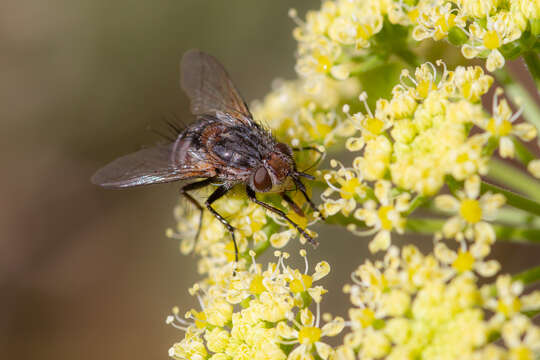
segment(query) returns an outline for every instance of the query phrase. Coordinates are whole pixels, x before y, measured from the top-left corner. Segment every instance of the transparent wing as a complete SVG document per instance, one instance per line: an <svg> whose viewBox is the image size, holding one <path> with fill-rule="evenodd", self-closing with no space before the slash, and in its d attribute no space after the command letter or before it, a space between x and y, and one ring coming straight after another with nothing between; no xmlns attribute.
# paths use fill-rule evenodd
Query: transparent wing
<svg viewBox="0 0 540 360"><path fill-rule="evenodd" d="M238 92L223 66L213 57L199 50L194 49L185 53L181 62L181 86L191 100L191 112L196 115L212 114L218 112L227 113L249 126L253 124L252 116L248 108L243 99Z"/></svg>
<svg viewBox="0 0 540 360"><path fill-rule="evenodd" d="M139 151L119 158L110 163L96 172L91 179L92 183L107 188L122 188L153 184L170 182L194 177L184 169L179 169L171 164L170 159L173 144L161 145L155 147L144 149Z"/></svg>

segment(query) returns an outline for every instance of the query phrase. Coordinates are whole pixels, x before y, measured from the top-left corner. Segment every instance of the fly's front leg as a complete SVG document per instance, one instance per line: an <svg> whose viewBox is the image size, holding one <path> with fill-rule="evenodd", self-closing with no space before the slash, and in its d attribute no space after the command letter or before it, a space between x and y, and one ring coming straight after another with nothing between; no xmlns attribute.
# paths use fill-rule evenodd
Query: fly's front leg
<svg viewBox="0 0 540 360"><path fill-rule="evenodd" d="M318 210L316 206L308 195L306 191L306 189L304 185L299 179L295 178L293 178L293 180L296 185L301 192L308 203L314 212L318 212L319 215L322 220L326 220L322 213Z"/></svg>
<svg viewBox="0 0 540 360"><path fill-rule="evenodd" d="M280 193L281 196L293 210L294 211L300 216L305 217L305 215L301 208L284 192Z"/></svg>
<svg viewBox="0 0 540 360"><path fill-rule="evenodd" d="M323 152L318 148L314 146L306 146L302 147L293 147L292 150L295 151L314 151L320 154L323 154Z"/></svg>
<svg viewBox="0 0 540 360"><path fill-rule="evenodd" d="M293 147L292 150L297 152L304 151L314 151L318 153L320 155L316 161L308 168L308 170L312 168L321 162L325 156L325 152L320 150L318 147L312 146L306 146L302 147Z"/></svg>
<svg viewBox="0 0 540 360"><path fill-rule="evenodd" d="M229 184L223 184L216 189L208 198L205 203L206 207L227 229L230 233L234 244L235 254L235 261L238 262L238 249L237 244L235 239L234 228L226 219L221 216L218 212L214 210L211 204L226 194L233 186Z"/></svg>
<svg viewBox="0 0 540 360"><path fill-rule="evenodd" d="M203 214L203 207L199 203L199 202L194 199L192 195L187 192L189 191L199 189L204 187L208 185L212 182L212 179L208 179L198 182L188 184L180 188L180 195L184 196L187 200L193 204L200 212L199 223L197 232L195 238L196 243L201 231L202 226Z"/></svg>
<svg viewBox="0 0 540 360"><path fill-rule="evenodd" d="M314 247L318 245L318 242L314 239L303 229L289 218L286 215L283 211L272 206L257 199L254 191L250 187L246 187L246 191L247 195L250 200L266 209L275 213L284 219L296 228L296 230L300 232Z"/></svg>

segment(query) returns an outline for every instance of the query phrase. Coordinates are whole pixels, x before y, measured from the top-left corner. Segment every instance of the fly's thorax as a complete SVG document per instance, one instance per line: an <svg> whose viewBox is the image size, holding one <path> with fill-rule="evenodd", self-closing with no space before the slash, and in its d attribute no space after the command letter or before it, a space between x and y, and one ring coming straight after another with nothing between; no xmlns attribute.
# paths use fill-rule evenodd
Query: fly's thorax
<svg viewBox="0 0 540 360"><path fill-rule="evenodd" d="M293 162L291 157L281 152L272 152L268 158L265 162L266 167L270 170L270 174L273 178L273 184L277 185L283 183L289 175L293 170Z"/></svg>

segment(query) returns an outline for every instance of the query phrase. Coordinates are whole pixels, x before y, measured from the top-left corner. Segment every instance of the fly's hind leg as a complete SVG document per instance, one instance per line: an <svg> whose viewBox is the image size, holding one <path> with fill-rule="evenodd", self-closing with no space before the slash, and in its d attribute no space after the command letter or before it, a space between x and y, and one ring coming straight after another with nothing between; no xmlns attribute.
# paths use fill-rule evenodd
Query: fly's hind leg
<svg viewBox="0 0 540 360"><path fill-rule="evenodd" d="M238 248L235 237L234 230L235 230L233 226L211 206L212 203L216 201L227 193L232 188L232 184L223 184L216 189L208 198L205 203L206 207L227 229L230 233L233 241L235 252L235 261L238 262Z"/></svg>
<svg viewBox="0 0 540 360"><path fill-rule="evenodd" d="M183 196L199 210L200 212L199 224L195 238L195 242L197 242L202 228L203 214L203 207L199 203L192 195L187 192L189 191L196 190L204 187L210 184L212 180L210 179L206 179L199 182L195 182L184 186L180 189L180 194Z"/></svg>

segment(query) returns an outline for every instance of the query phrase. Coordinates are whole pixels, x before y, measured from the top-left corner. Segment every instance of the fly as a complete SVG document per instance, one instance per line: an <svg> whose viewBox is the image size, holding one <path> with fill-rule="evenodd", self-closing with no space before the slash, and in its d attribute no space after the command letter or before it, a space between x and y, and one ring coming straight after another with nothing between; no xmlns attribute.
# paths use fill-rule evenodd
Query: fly
<svg viewBox="0 0 540 360"><path fill-rule="evenodd" d="M91 179L92 183L107 188L117 189L177 181L185 182L179 192L199 209L201 213L197 237L201 231L203 207L189 192L213 184L218 186L203 204L230 232L234 244L236 261L238 261L238 250L233 227L211 205L237 185L243 184L248 198L255 203L276 214L287 221L315 247L318 243L302 228L288 217L283 211L257 199L256 193L278 192L298 215L305 216L302 211L285 192L286 182L291 179L313 210L318 211L309 196L300 178L315 179L311 175L298 171L293 156L293 149L287 144L278 142L271 134L254 120L245 102L238 92L223 66L213 57L199 50L191 50L184 54L181 63L181 87L190 99L191 112L197 119L184 129L177 129L176 140L170 143L149 148L118 158L95 173Z"/></svg>

